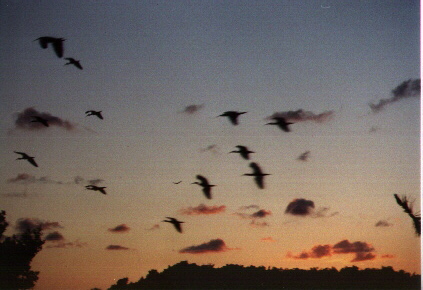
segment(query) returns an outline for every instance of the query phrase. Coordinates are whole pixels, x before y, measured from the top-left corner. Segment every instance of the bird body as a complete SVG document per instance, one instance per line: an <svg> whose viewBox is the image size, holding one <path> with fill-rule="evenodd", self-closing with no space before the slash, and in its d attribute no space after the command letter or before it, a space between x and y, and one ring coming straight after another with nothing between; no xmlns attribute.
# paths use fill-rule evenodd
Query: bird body
<svg viewBox="0 0 423 290"><path fill-rule="evenodd" d="M86 116L90 116L94 115L103 120L103 117L101 113L103 111L99 111L89 110L85 112Z"/></svg>
<svg viewBox="0 0 423 290"><path fill-rule="evenodd" d="M84 187L89 190L98 191L102 193L102 194L106 194L105 188L107 187L101 187L93 185L88 185Z"/></svg>
<svg viewBox="0 0 423 290"><path fill-rule="evenodd" d="M230 121L233 125L238 125L238 119L239 115L247 113L247 112L229 111L227 111L217 117L228 117Z"/></svg>
<svg viewBox="0 0 423 290"><path fill-rule="evenodd" d="M241 157L247 160L249 160L249 154L251 153L255 153L254 151L250 151L246 146L240 145L236 145L238 146L234 146L236 147L240 150L236 151L235 150L228 153L238 153L242 156Z"/></svg>
<svg viewBox="0 0 423 290"><path fill-rule="evenodd" d="M182 221L180 221L175 218L169 217L165 217L169 220L163 220L163 222L167 222L173 224L173 225L178 232L181 233L182 233L182 230L181 223L185 223Z"/></svg>
<svg viewBox="0 0 423 290"><path fill-rule="evenodd" d="M203 176L201 175L197 175L196 178L201 181L199 182L194 182L191 184L196 184L202 187L203 188L203 192L207 199L212 199L211 190L211 188L215 186L216 185L209 184L208 180Z"/></svg>
<svg viewBox="0 0 423 290"><path fill-rule="evenodd" d="M40 37L34 40L35 41L39 41L40 46L44 49L48 48L49 43L50 44L52 45L55 52L58 57L61 58L63 57L63 41L65 41L65 39L63 38L59 38L47 36L43 36L45 37Z"/></svg>
<svg viewBox="0 0 423 290"><path fill-rule="evenodd" d="M65 58L68 62L64 64L67 65L71 64L73 65L79 69L81 70L83 69L81 65L79 60L75 60L74 58Z"/></svg>
<svg viewBox="0 0 423 290"><path fill-rule="evenodd" d="M250 163L250 166L253 170L253 172L251 173L242 174L245 176L254 176L255 181L257 185L260 189L263 189L264 187L264 176L270 175L272 174L263 173L261 169L257 163L254 162Z"/></svg>
<svg viewBox="0 0 423 290"><path fill-rule="evenodd" d="M276 125L282 130L286 132L290 132L290 128L288 126L294 123L287 122L285 118L281 117L273 117L272 119L276 121L274 122L270 122L265 125Z"/></svg>
<svg viewBox="0 0 423 290"><path fill-rule="evenodd" d="M31 117L35 119L31 120L31 122L38 122L42 124L46 127L49 127L48 120L39 116L33 116Z"/></svg>
<svg viewBox="0 0 423 290"><path fill-rule="evenodd" d="M32 157L23 152L19 152L15 151L13 152L21 155L21 157L16 159L17 160L26 160L33 165L33 166L38 167L38 164L36 163L34 159L36 157Z"/></svg>

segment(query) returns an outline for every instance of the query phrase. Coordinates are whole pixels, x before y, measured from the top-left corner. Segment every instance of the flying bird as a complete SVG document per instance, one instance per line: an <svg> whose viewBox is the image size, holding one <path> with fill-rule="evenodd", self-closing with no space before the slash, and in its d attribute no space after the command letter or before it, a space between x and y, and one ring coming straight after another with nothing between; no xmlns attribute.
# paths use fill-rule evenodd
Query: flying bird
<svg viewBox="0 0 423 290"><path fill-rule="evenodd" d="M84 187L89 190L98 191L102 193L102 194L106 194L105 188L107 187L101 187L93 185L88 185Z"/></svg>
<svg viewBox="0 0 423 290"><path fill-rule="evenodd" d="M182 182L182 181L182 180L177 182L173 182L173 184L176 184L174 185L179 184Z"/></svg>
<svg viewBox="0 0 423 290"><path fill-rule="evenodd" d="M238 146L234 146L236 147L240 150L236 151L235 150L228 153L238 153L242 156L241 157L247 160L249 160L249 154L251 153L255 153L254 151L250 151L246 146L240 145L236 145Z"/></svg>
<svg viewBox="0 0 423 290"><path fill-rule="evenodd" d="M272 119L276 121L274 122L270 122L265 125L276 125L282 130L286 132L290 132L290 128L288 126L294 123L287 122L285 118L281 117L273 117Z"/></svg>
<svg viewBox="0 0 423 290"><path fill-rule="evenodd" d="M63 38L59 38L47 36L43 36L45 37L40 37L34 40L35 41L37 41L38 39L40 46L44 49L46 49L50 43L52 45L55 52L58 57L61 58L63 57L63 41L65 41L65 39Z"/></svg>
<svg viewBox="0 0 423 290"><path fill-rule="evenodd" d="M261 169L257 163L253 162L249 164L251 165L249 166L253 169L253 173L247 173L242 175L245 176L254 176L255 181L257 185L260 189L263 189L264 187L264 176L268 175L272 175L271 174L263 173Z"/></svg>
<svg viewBox="0 0 423 290"><path fill-rule="evenodd" d="M15 151L13 152L21 155L21 157L16 159L17 160L26 160L33 165L33 166L38 167L38 164L36 163L34 159L36 157L32 157L23 152L19 152Z"/></svg>
<svg viewBox="0 0 423 290"><path fill-rule="evenodd" d="M203 192L207 199L211 199L212 197L211 192L211 188L215 186L216 185L211 185L205 177L201 175L196 175L196 178L201 181L199 182L194 182L190 184L196 184L202 187L203 187Z"/></svg>
<svg viewBox="0 0 423 290"><path fill-rule="evenodd" d="M101 113L103 111L99 111L89 110L85 112L86 116L90 116L94 115L103 120L103 117Z"/></svg>
<svg viewBox="0 0 423 290"><path fill-rule="evenodd" d="M399 205L403 208L404 212L408 214L411 219L412 219L416 234L419 236L421 235L421 218L420 214L416 213L418 214L413 213L412 204L413 203L409 201L405 195L401 198L396 194L394 194L395 199L398 204Z"/></svg>
<svg viewBox="0 0 423 290"><path fill-rule="evenodd" d="M181 223L185 223L182 221L180 221L175 218L169 217L165 217L169 220L163 220L163 222L168 222L172 224L179 233L182 233L182 230Z"/></svg>
<svg viewBox="0 0 423 290"><path fill-rule="evenodd" d="M227 111L222 114L218 116L224 117L228 117L230 121L233 125L238 125L238 119L239 115L247 113L247 112L229 111Z"/></svg>
<svg viewBox="0 0 423 290"><path fill-rule="evenodd" d="M38 122L42 124L46 127L49 127L48 120L39 116L30 116L35 119L31 120L31 122Z"/></svg>
<svg viewBox="0 0 423 290"><path fill-rule="evenodd" d="M73 65L79 69L81 70L83 69L81 65L79 60L75 60L74 58L65 58L68 62L64 64L67 65L71 64Z"/></svg>

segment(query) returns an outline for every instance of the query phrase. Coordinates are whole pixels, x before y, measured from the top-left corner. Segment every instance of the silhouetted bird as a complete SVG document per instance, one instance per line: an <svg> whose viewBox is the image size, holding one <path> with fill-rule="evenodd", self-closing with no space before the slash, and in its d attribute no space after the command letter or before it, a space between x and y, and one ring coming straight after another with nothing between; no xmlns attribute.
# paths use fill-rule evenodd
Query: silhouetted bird
<svg viewBox="0 0 423 290"><path fill-rule="evenodd" d="M34 159L36 157L32 157L23 152L19 152L15 151L13 152L21 155L21 157L16 159L17 160L26 160L33 165L33 166L38 167L38 164L36 163Z"/></svg>
<svg viewBox="0 0 423 290"><path fill-rule="evenodd" d="M173 182L173 184L180 184L182 181L183 180L177 182Z"/></svg>
<svg viewBox="0 0 423 290"><path fill-rule="evenodd" d="M74 58L65 58L68 62L64 64L67 65L71 64L73 65L81 70L83 69L81 65L79 60L75 60Z"/></svg>
<svg viewBox="0 0 423 290"><path fill-rule="evenodd" d="M267 125L276 125L282 130L286 132L290 132L290 128L287 126L294 123L286 122L286 119L282 117L274 117L271 119L275 120L275 122L271 122L266 124Z"/></svg>
<svg viewBox="0 0 423 290"><path fill-rule="evenodd" d="M247 176L254 176L255 181L257 185L260 189L263 189L264 187L264 176L268 175L272 175L271 174L263 173L262 172L261 168L259 167L257 163L253 162L249 164L251 165L249 166L253 169L253 173L247 173L242 175Z"/></svg>
<svg viewBox="0 0 423 290"><path fill-rule="evenodd" d="M85 112L86 116L90 116L94 115L101 119L103 119L103 117L101 113L103 111L99 111L89 110Z"/></svg>
<svg viewBox="0 0 423 290"><path fill-rule="evenodd" d="M38 122L42 124L46 127L49 127L48 120L39 116L30 116L35 119L31 120L31 122Z"/></svg>
<svg viewBox="0 0 423 290"><path fill-rule="evenodd" d="M403 209L409 216L412 219L416 234L419 236L421 235L421 216L418 214L413 213L412 204L412 202L410 203L407 198L408 197L404 196L401 198L396 194L394 194L395 199L396 201Z"/></svg>
<svg viewBox="0 0 423 290"><path fill-rule="evenodd" d="M196 184L201 186L202 188L203 186L203 192L208 200L212 198L211 192L211 188L215 186L216 185L211 185L205 177L201 175L196 175L196 178L201 181L199 182L194 182L191 184Z"/></svg>
<svg viewBox="0 0 423 290"><path fill-rule="evenodd" d="M232 124L234 125L238 125L238 119L239 115L247 113L247 112L229 111L227 111L217 117L221 116L224 117L228 117Z"/></svg>
<svg viewBox="0 0 423 290"><path fill-rule="evenodd" d="M48 48L48 44L52 44L54 50L56 54L59 58L63 57L63 41L65 41L65 39L63 38L58 38L47 36L43 36L45 37L40 37L34 40L35 41L37 41L38 39L40 46L44 49Z"/></svg>
<svg viewBox="0 0 423 290"><path fill-rule="evenodd" d="M170 217L165 217L170 220L163 220L163 222L168 222L172 224L179 233L182 233L182 230L181 223L185 223L182 221L180 221L174 218Z"/></svg>
<svg viewBox="0 0 423 290"><path fill-rule="evenodd" d="M107 187L101 187L93 185L88 185L84 187L89 190L98 191L102 193L102 194L106 194L105 188Z"/></svg>
<svg viewBox="0 0 423 290"><path fill-rule="evenodd" d="M236 147L240 150L236 151L232 151L228 153L239 153L242 157L243 158L247 160L249 160L249 154L251 153L255 153L254 151L250 151L246 146L240 145L236 145L238 146L234 146Z"/></svg>

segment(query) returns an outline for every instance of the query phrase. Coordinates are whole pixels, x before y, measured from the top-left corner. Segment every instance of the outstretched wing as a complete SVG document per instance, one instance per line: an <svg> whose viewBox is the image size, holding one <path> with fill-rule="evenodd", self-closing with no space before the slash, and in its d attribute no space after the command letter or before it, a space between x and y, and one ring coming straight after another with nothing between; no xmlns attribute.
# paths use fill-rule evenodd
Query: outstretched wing
<svg viewBox="0 0 423 290"><path fill-rule="evenodd" d="M202 185L207 185L209 184L207 179L203 176L201 175L197 175L196 178L201 181Z"/></svg>
<svg viewBox="0 0 423 290"><path fill-rule="evenodd" d="M33 166L38 167L38 165L35 161L34 158L28 158L28 160L27 158L28 162L32 164Z"/></svg>
<svg viewBox="0 0 423 290"><path fill-rule="evenodd" d="M212 199L211 191L211 187L209 186L207 186L203 188L203 192L207 199Z"/></svg>
<svg viewBox="0 0 423 290"><path fill-rule="evenodd" d="M106 187L99 187L98 190L99 191L103 194L107 194L104 188Z"/></svg>
<svg viewBox="0 0 423 290"><path fill-rule="evenodd" d="M63 39L55 39L52 43L54 50L56 54L59 58L63 57L63 50L64 52L63 45Z"/></svg>
<svg viewBox="0 0 423 290"><path fill-rule="evenodd" d="M261 174L262 174L261 168L260 168L256 162L252 162L251 161L250 166L253 170L254 174L258 175Z"/></svg>
<svg viewBox="0 0 423 290"><path fill-rule="evenodd" d="M254 178L257 185L260 189L264 189L264 176L260 175L261 176L255 176L255 178Z"/></svg>

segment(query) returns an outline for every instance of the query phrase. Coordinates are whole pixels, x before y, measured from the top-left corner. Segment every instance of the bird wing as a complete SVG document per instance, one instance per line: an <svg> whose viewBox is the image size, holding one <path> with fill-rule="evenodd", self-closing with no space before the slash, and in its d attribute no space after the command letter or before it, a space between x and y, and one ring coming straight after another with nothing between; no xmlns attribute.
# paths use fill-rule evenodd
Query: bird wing
<svg viewBox="0 0 423 290"><path fill-rule="evenodd" d="M96 112L96 116L101 119L103 119L103 117L101 113L102 112ZM82 68L81 67L81 69L82 69Z"/></svg>
<svg viewBox="0 0 423 290"><path fill-rule="evenodd" d="M28 160L27 158L28 162L32 164L33 166L38 167L38 165L33 158L28 158Z"/></svg>
<svg viewBox="0 0 423 290"><path fill-rule="evenodd" d="M203 188L203 192L207 199L212 199L211 192L211 187L208 186Z"/></svg>
<svg viewBox="0 0 423 290"><path fill-rule="evenodd" d="M106 194L107 194L104 188L100 188L98 189L101 193Z"/></svg>
<svg viewBox="0 0 423 290"><path fill-rule="evenodd" d="M22 155L22 157L28 157L28 155L26 153L22 152L12 151L15 153Z"/></svg>
<svg viewBox="0 0 423 290"><path fill-rule="evenodd" d="M228 117L233 125L238 125L238 115L234 114L230 114L232 115L228 115Z"/></svg>
<svg viewBox="0 0 423 290"><path fill-rule="evenodd" d="M44 49L46 49L48 46L49 41L50 43L49 37L41 37L37 39L39 42L40 46Z"/></svg>
<svg viewBox="0 0 423 290"><path fill-rule="evenodd" d="M288 124L284 123L278 123L278 127L284 131L286 132L290 132L290 127L289 129Z"/></svg>
<svg viewBox="0 0 423 290"><path fill-rule="evenodd" d="M175 228L178 232L182 233L182 228L180 223L178 222L174 222L171 224L173 224Z"/></svg>
<svg viewBox="0 0 423 290"><path fill-rule="evenodd" d="M74 65L78 68L82 70L83 69L80 63L79 62L79 61L75 62Z"/></svg>
<svg viewBox="0 0 423 290"><path fill-rule="evenodd" d="M254 178L257 185L260 189L263 189L264 187L264 176L260 176L262 175L258 176L254 176L256 177Z"/></svg>
<svg viewBox="0 0 423 290"><path fill-rule="evenodd" d="M56 54L59 58L63 57L63 40L61 39L56 39L52 44L55 52Z"/></svg>

